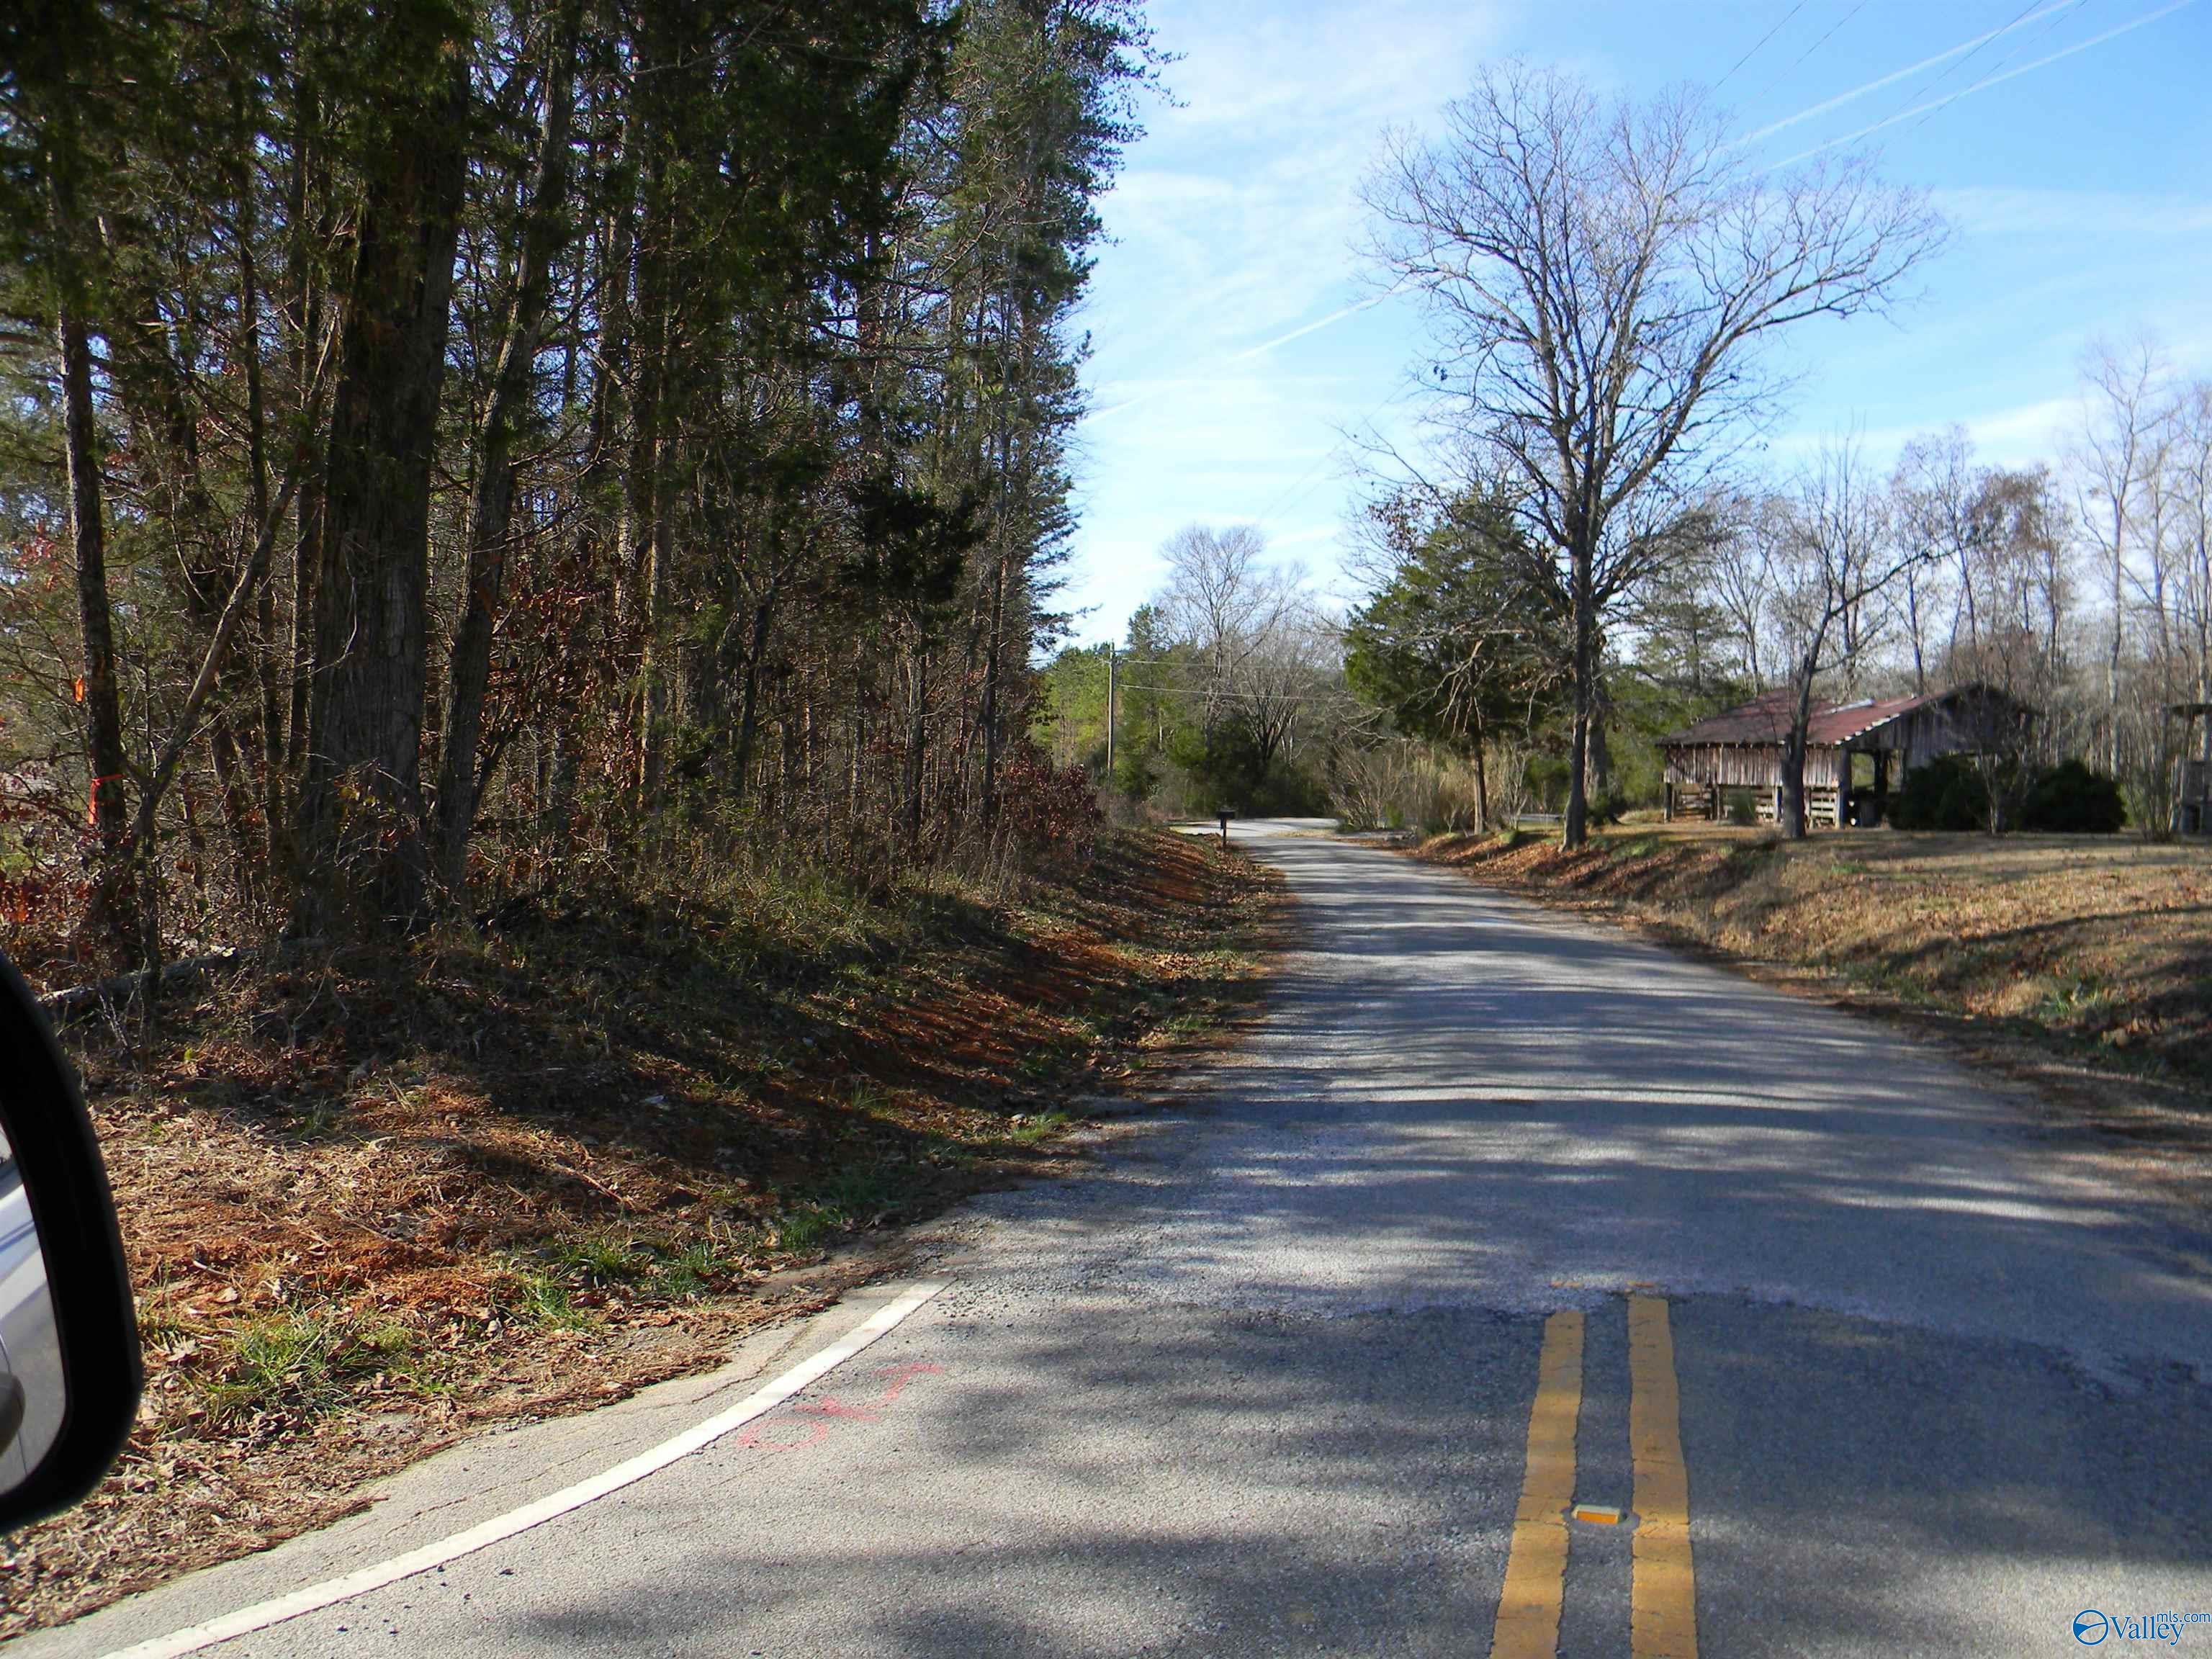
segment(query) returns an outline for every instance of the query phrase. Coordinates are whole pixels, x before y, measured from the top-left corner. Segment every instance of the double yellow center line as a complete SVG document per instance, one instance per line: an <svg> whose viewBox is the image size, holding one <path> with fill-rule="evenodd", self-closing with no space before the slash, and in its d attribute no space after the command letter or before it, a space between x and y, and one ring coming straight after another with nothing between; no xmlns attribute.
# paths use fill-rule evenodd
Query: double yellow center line
<svg viewBox="0 0 2212 1659"><path fill-rule="evenodd" d="M1627 1300L1631 1379L1630 1431L1636 1528L1632 1544L1631 1638L1632 1659L1697 1659L1694 1581L1689 1532L1687 1474L1680 1444L1679 1396L1667 1304L1663 1298L1634 1295ZM1566 1511L1574 1499L1577 1429L1582 1395L1584 1314L1569 1310L1547 1319L1528 1436L1525 1470L1491 1650L1493 1659L1554 1659L1570 1545Z"/></svg>

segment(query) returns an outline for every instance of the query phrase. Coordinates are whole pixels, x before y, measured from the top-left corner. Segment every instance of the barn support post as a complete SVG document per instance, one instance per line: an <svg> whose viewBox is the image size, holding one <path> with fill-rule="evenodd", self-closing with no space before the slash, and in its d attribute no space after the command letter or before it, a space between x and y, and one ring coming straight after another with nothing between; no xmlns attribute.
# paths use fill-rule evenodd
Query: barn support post
<svg viewBox="0 0 2212 1659"><path fill-rule="evenodd" d="M1836 796L1836 813L1835 826L1839 831L1850 823L1850 799L1855 753L1848 744L1839 747L1838 760L1838 768Z"/></svg>

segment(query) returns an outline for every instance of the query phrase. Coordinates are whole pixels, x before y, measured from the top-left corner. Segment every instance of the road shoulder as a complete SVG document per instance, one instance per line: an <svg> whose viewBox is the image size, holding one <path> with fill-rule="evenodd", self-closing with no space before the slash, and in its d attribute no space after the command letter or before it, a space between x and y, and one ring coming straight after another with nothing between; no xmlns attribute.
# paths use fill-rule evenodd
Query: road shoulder
<svg viewBox="0 0 2212 1659"><path fill-rule="evenodd" d="M2212 1213L2212 1094L2193 1076L2034 1021L1978 1011L1960 997L1844 959L1824 961L1788 953L1772 931L1752 936L1718 923L1710 894L1689 896L1632 866L1648 854L1650 838L1620 831L1629 858L1613 847L1579 859L1540 842L1454 836L1395 845L1401 856L1554 911L1622 931L1686 957L1797 998L1870 1018L1936 1048L1974 1070L2027 1121L2039 1139L2115 1159L2199 1217Z"/></svg>

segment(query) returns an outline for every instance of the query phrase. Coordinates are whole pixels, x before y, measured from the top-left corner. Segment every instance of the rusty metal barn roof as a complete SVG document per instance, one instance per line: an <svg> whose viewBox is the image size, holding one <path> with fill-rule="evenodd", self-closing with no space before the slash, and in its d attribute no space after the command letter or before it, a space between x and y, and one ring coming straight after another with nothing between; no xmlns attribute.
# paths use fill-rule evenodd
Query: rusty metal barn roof
<svg viewBox="0 0 2212 1659"><path fill-rule="evenodd" d="M1780 743L1789 732L1795 693L1784 686L1662 739L1662 747L1722 744L1768 745ZM1948 701L1966 687L1884 701L1870 699L1844 703L1815 702L1811 713L1808 733L1808 746L1833 746L1852 741L1919 708Z"/></svg>

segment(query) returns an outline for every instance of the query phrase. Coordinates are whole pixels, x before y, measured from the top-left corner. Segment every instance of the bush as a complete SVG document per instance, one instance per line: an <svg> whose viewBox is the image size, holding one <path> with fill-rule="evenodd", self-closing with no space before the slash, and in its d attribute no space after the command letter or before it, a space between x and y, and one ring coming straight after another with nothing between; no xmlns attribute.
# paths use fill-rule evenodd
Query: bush
<svg viewBox="0 0 2212 1659"><path fill-rule="evenodd" d="M1551 812L1563 811L1570 781L1571 768L1570 761L1564 756L1540 753L1530 756L1524 767L1523 780L1527 792L1535 805L1533 810Z"/></svg>
<svg viewBox="0 0 2212 1659"><path fill-rule="evenodd" d="M2021 810L2022 829L2059 833L2113 834L2123 829L2127 817L2122 791L2116 780L2078 760L2069 760L2039 773L2027 793Z"/></svg>
<svg viewBox="0 0 2212 1659"><path fill-rule="evenodd" d="M1322 816L1331 809L1328 792L1322 781L1303 765L1279 756L1264 761L1249 732L1235 723L1225 723L1207 734L1194 730L1178 733L1170 747L1169 759L1184 773L1180 809L1194 816L1210 817L1221 809L1245 817Z"/></svg>
<svg viewBox="0 0 2212 1659"><path fill-rule="evenodd" d="M1010 757L1000 773L1000 804L1005 824L1017 843L1033 858L1046 862L1086 861L1105 819L1094 787L1082 766L1055 767L1042 751L1030 747Z"/></svg>
<svg viewBox="0 0 2212 1659"><path fill-rule="evenodd" d="M1890 815L1893 826L1902 830L1969 831L1988 828L1991 799L1987 786L1970 761L1957 756L1940 757L1907 773Z"/></svg>

